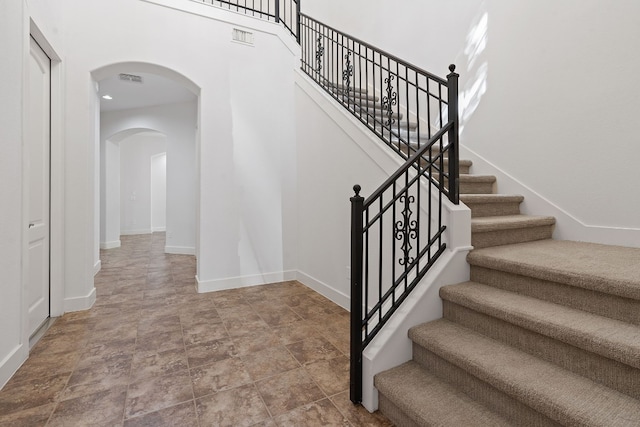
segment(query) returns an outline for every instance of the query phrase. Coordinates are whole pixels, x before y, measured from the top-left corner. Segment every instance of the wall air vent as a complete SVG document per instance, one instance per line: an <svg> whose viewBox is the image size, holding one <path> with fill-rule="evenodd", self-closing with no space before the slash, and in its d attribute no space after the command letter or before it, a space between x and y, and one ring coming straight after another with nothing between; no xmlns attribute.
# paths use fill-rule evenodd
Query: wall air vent
<svg viewBox="0 0 640 427"><path fill-rule="evenodd" d="M245 44L252 45L254 44L254 40L253 33L234 28L232 34L232 40L235 41Z"/></svg>
<svg viewBox="0 0 640 427"><path fill-rule="evenodd" d="M121 73L119 76L120 80L127 81L135 83L143 83L143 78L140 76L131 74Z"/></svg>

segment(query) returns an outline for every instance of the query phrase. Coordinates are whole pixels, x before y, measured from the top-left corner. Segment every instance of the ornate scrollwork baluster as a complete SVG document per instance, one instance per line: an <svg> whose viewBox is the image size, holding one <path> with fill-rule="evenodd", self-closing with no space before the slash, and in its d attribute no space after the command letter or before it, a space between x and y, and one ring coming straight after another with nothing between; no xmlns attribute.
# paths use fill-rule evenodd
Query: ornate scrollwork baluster
<svg viewBox="0 0 640 427"><path fill-rule="evenodd" d="M411 219L413 212L411 209L411 204L415 203L415 197L412 195L403 194L398 200L404 205L401 214L403 219L397 221L394 225L394 233L396 240L402 241L401 249L403 256L398 261L400 265L405 266L414 262L414 257L410 255L413 248L411 242L417 239L418 232L417 225L417 221Z"/></svg>
<svg viewBox="0 0 640 427"><path fill-rule="evenodd" d="M391 75L383 80L387 85L386 89L387 95L383 97L383 109L387 117L387 119L384 124L387 127L389 127L397 121L393 117L393 106L397 105L397 92L395 92L391 82L395 79L395 75Z"/></svg>
<svg viewBox="0 0 640 427"><path fill-rule="evenodd" d="M342 73L342 77L345 84L345 91L347 96L349 95L351 88L350 89L351 82L351 78L353 75L353 65L350 59L352 52L349 51L344 57L346 60L344 69Z"/></svg>
<svg viewBox="0 0 640 427"><path fill-rule="evenodd" d="M317 64L316 69L319 74L322 70L322 60L325 50L324 46L322 44L322 35L319 35L317 39L317 48L315 57L316 59Z"/></svg>

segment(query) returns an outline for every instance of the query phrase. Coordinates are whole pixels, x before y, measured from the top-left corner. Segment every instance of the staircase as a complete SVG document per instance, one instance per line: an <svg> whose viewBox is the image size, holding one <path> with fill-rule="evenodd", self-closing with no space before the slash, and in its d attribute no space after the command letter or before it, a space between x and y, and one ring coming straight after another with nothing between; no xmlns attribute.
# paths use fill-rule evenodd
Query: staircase
<svg viewBox="0 0 640 427"><path fill-rule="evenodd" d="M414 327L408 332L413 344L413 360L380 374L375 378L380 410L398 426L498 426L503 425L526 426L566 425L595 426L640 426L640 249L550 239L555 221L553 217L521 215L519 207L522 196L494 194L495 177L469 174L470 162L460 161L461 200L472 210L472 250L467 259L471 267L471 281L442 287L440 293L443 303L443 318Z"/></svg>

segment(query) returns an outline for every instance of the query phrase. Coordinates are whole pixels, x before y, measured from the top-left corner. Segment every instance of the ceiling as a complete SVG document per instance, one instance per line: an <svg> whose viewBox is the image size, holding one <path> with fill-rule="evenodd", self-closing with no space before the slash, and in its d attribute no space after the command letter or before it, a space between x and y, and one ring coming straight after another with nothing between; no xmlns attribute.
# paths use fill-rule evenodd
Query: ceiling
<svg viewBox="0 0 640 427"><path fill-rule="evenodd" d="M101 112L122 110L136 108L140 108L174 103L195 101L197 97L183 86L170 79L158 75L131 71L126 73L142 77L142 83L133 82L120 79L119 74L103 80L99 82L99 94L100 98ZM105 94L111 96L111 100L104 99Z"/></svg>

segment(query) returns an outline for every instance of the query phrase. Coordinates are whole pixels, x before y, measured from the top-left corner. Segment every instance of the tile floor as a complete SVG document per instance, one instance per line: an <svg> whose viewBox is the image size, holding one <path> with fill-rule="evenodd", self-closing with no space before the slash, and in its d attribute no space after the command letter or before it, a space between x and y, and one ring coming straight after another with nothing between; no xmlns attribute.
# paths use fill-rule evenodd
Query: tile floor
<svg viewBox="0 0 640 427"><path fill-rule="evenodd" d="M0 426L322 426L390 426L390 422L382 416L352 405L348 398L348 312L296 281L204 294L195 293L195 257L164 254L164 233L142 236L122 236L122 247L101 252L102 270L96 277L97 300L92 310L67 314L59 318L33 349L30 357L0 393Z"/></svg>

